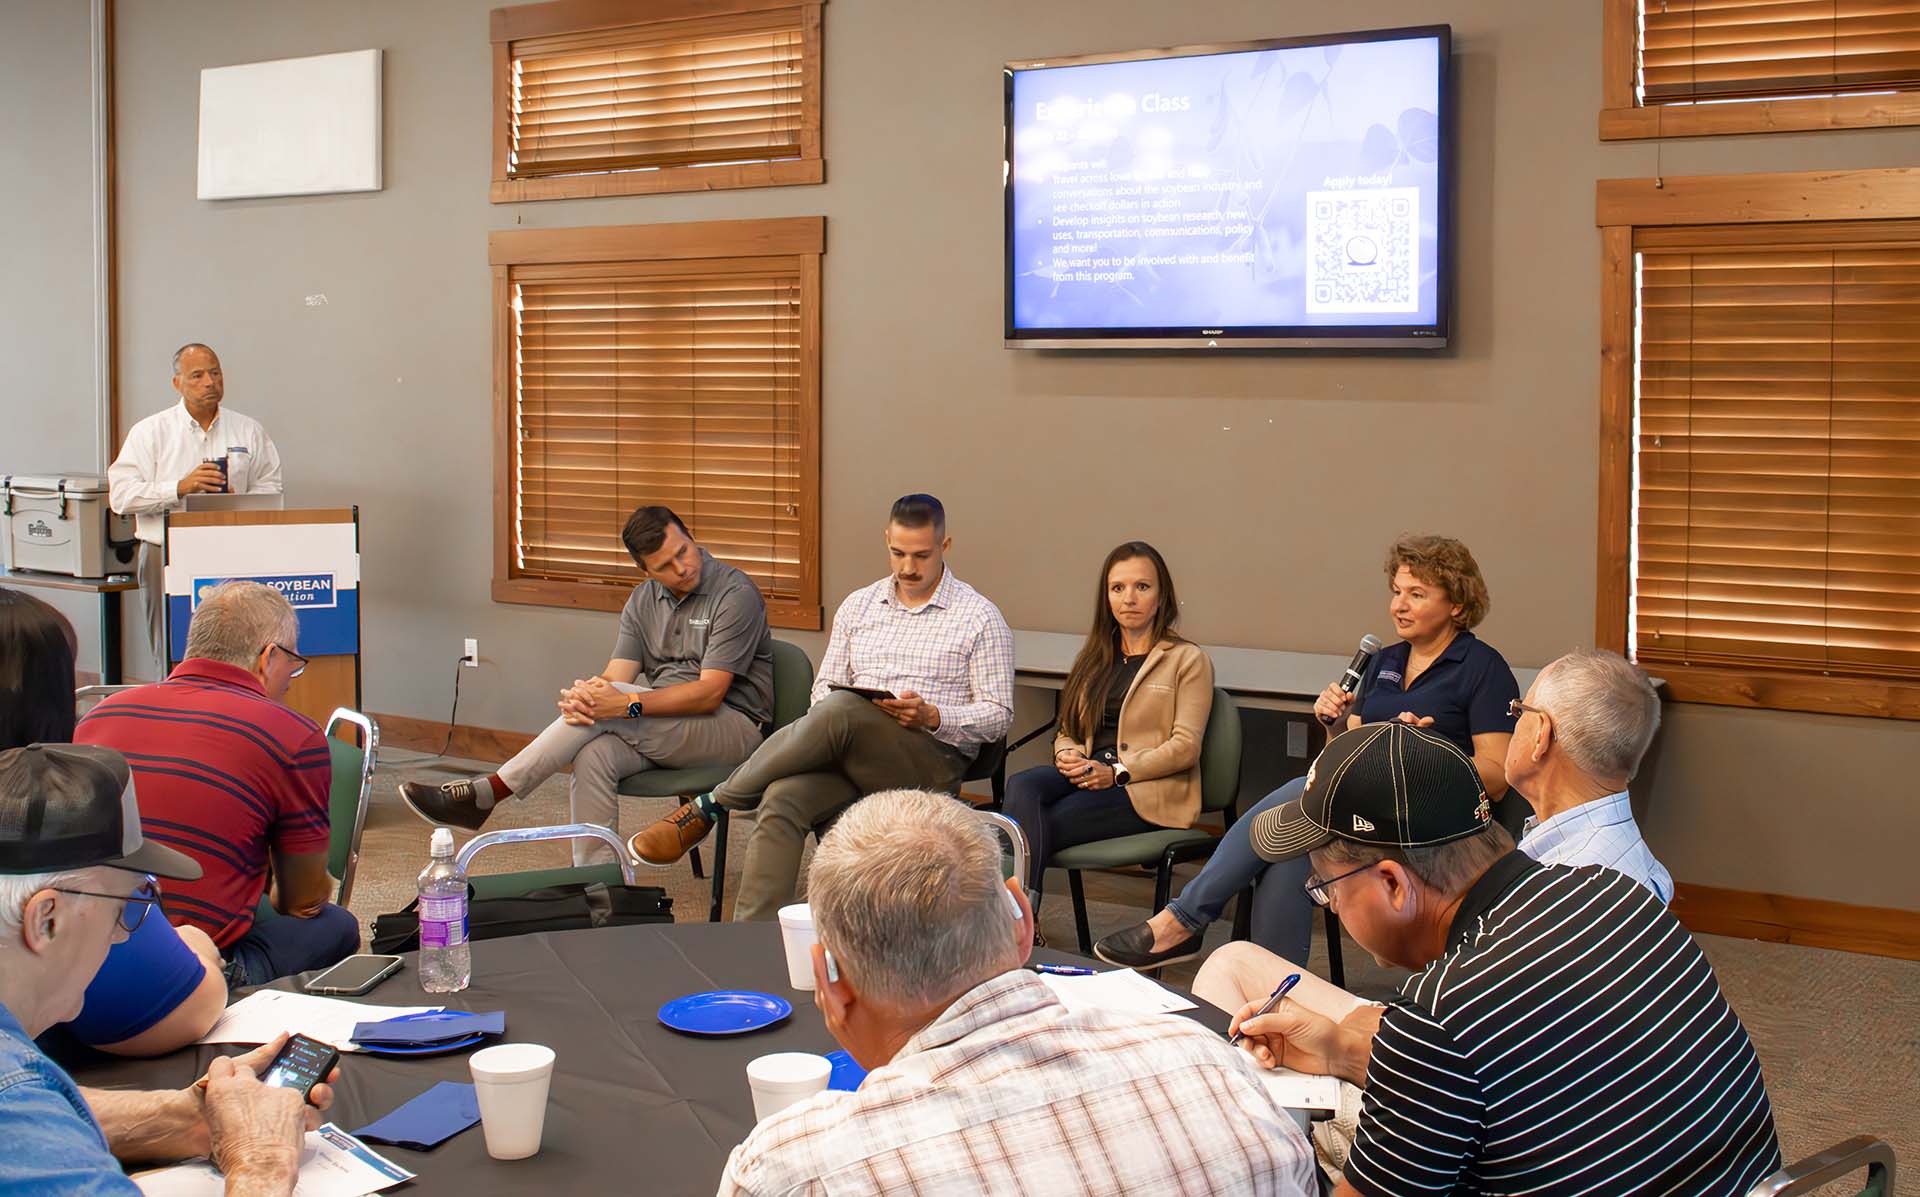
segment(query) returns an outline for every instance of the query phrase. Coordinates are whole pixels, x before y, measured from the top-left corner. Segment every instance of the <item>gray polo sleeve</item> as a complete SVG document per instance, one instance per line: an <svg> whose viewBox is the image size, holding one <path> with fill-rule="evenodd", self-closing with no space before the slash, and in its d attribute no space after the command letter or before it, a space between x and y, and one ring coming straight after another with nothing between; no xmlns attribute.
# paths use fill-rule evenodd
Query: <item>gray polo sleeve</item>
<svg viewBox="0 0 1920 1197"><path fill-rule="evenodd" d="M700 665L701 670L721 670L738 677L747 674L769 633L765 602L758 588L747 578L739 575L718 599L711 612L711 620Z"/></svg>
<svg viewBox="0 0 1920 1197"><path fill-rule="evenodd" d="M631 594L620 615L618 635L611 655L612 659L640 661L644 669L649 666L645 654L645 641L642 629L641 600L642 588L636 588Z"/></svg>

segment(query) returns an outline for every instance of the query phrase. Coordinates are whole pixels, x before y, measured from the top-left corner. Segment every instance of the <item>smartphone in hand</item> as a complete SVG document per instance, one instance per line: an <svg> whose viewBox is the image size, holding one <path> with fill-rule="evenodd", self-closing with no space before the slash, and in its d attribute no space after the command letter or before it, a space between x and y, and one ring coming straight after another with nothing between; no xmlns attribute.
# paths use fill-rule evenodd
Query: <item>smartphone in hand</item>
<svg viewBox="0 0 1920 1197"><path fill-rule="evenodd" d="M894 700L898 697L890 691L878 688L864 687L829 683L829 690L834 691L847 691L855 693L870 700Z"/></svg>
<svg viewBox="0 0 1920 1197"><path fill-rule="evenodd" d="M339 1060L339 1053L331 1046L302 1034L293 1034L275 1057L262 1077L264 1085L296 1089L305 1101L314 1086L324 1080L333 1070Z"/></svg>

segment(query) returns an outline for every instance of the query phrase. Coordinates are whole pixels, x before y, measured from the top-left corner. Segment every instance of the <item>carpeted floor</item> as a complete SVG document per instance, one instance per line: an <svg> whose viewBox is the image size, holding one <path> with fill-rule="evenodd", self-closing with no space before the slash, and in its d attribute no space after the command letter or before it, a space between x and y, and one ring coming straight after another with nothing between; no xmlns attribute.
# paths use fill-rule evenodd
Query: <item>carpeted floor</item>
<svg viewBox="0 0 1920 1197"><path fill-rule="evenodd" d="M1726 993L1755 1039L1767 1077L1786 1157L1795 1160L1856 1134L1870 1133L1885 1139L1904 1158L1920 1162L1920 963L1714 936L1699 936ZM417 874L426 864L429 829L399 800L395 787L404 779L439 781L485 767L388 749L382 753L351 908L368 928L376 914L398 909L414 898ZM1147 875L1094 874L1087 877L1089 915L1095 937L1140 919L1151 905L1152 879ZM528 798L503 804L489 822L488 829L566 822L566 777L551 779ZM476 874L562 866L571 861L566 844L503 845L476 858ZM694 879L684 862L674 868L646 871L641 883L662 886L672 898L681 922L706 918L710 883ZM1063 877L1041 910L1041 928L1052 945L1071 951L1076 941L1071 910ZM1402 975L1377 966L1349 938L1342 952L1351 988L1389 988ZM622 800L622 831L631 833L671 808L667 801ZM752 821L734 819L729 844L728 914ZM1192 980L1194 963L1166 970L1166 982L1181 987ZM1325 944L1317 932L1310 966L1325 974ZM1208 945L1226 941L1231 928L1226 919L1209 929ZM1830 1192L1855 1192L1839 1185Z"/></svg>

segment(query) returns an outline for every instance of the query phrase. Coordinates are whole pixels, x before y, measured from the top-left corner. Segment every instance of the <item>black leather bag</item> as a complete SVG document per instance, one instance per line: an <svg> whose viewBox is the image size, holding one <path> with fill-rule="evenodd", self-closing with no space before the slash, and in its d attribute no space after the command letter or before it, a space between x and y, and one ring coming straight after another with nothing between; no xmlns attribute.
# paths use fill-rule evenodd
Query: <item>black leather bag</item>
<svg viewBox="0 0 1920 1197"><path fill-rule="evenodd" d="M539 932L640 924L673 922L672 901L659 886L634 887L596 883L563 885L530 891L520 896L469 900L468 935L469 942ZM417 900L400 911L376 917L370 950L384 955L419 949Z"/></svg>

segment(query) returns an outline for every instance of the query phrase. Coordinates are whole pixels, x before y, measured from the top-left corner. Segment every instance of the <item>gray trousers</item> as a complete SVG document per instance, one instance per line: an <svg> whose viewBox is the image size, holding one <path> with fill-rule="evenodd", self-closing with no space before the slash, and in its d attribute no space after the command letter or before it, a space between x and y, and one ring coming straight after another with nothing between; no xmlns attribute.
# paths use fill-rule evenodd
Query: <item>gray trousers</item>
<svg viewBox="0 0 1920 1197"><path fill-rule="evenodd" d="M737 921L768 920L794 899L805 838L815 826L860 796L895 788L916 787L956 793L972 756L934 738L929 732L906 728L869 700L841 690L827 695L798 720L775 733L712 794L717 802L733 810L759 809L758 819L748 841L734 916Z"/></svg>
<svg viewBox="0 0 1920 1197"><path fill-rule="evenodd" d="M155 664L154 680L163 680L167 675L167 648L165 632L165 614L164 567L161 547L141 540L137 560L137 576L140 583L146 618L149 645Z"/></svg>
<svg viewBox="0 0 1920 1197"><path fill-rule="evenodd" d="M653 767L675 769L708 766L730 766L747 758L762 741L760 727L739 710L724 704L712 714L603 720L590 725L572 725L558 718L497 772L516 795L525 796L569 763L573 766L569 792L571 821L596 823L619 833L618 786L623 778ZM599 840L572 840L575 865L612 863L611 849ZM624 692L641 693L640 686L619 685Z"/></svg>

